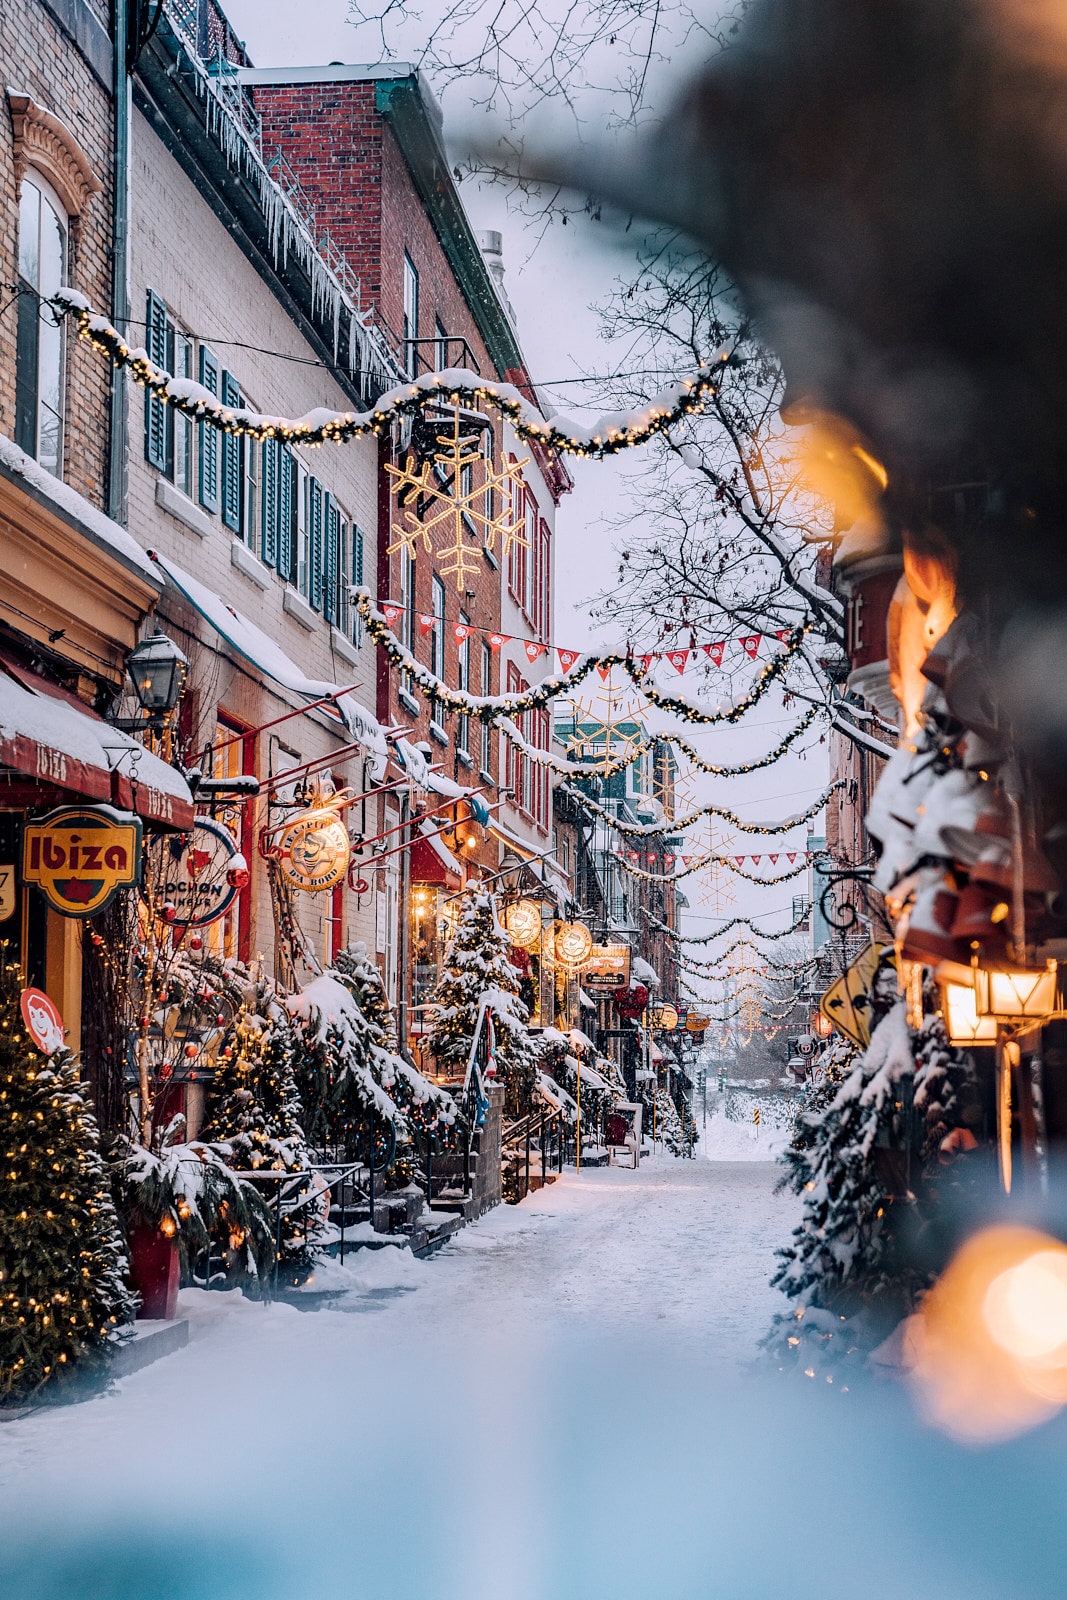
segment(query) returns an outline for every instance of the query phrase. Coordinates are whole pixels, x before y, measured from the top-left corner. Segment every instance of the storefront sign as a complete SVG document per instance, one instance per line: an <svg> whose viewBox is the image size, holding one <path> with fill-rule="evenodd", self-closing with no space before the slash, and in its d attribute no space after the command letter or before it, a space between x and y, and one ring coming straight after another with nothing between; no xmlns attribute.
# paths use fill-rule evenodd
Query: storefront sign
<svg viewBox="0 0 1067 1600"><path fill-rule="evenodd" d="M20 998L20 1009L24 1023L38 1048L45 1054L50 1056L64 1044L65 1034L63 1019L57 1007L45 993L37 988L29 987L22 991Z"/></svg>
<svg viewBox="0 0 1067 1600"><path fill-rule="evenodd" d="M666 1031L673 1031L677 1028L679 1019L677 1011L673 1005L666 1003L653 1010L651 1018L651 1026L655 1029Z"/></svg>
<svg viewBox="0 0 1067 1600"><path fill-rule="evenodd" d="M872 994L883 953L892 946L871 942L864 947L842 976L833 983L820 999L819 1007L821 1014L848 1039L863 1050L869 1045L871 1036L871 1008Z"/></svg>
<svg viewBox="0 0 1067 1600"><path fill-rule="evenodd" d="M140 882L142 830L139 818L105 805L89 807L64 807L52 812L39 821L24 824L22 872L23 882L38 886L53 909L70 917L87 917L101 912L119 892Z"/></svg>
<svg viewBox="0 0 1067 1600"><path fill-rule="evenodd" d="M594 944L582 973L582 986L591 998L610 998L613 993L627 987L630 981L630 946L625 944L614 944L610 945Z"/></svg>
<svg viewBox="0 0 1067 1600"><path fill-rule="evenodd" d="M16 873L14 864L2 863L0 867L0 922L10 919L16 910L17 899Z"/></svg>
<svg viewBox="0 0 1067 1600"><path fill-rule="evenodd" d="M289 823L281 834L278 847L278 858L282 873L295 888L316 893L331 889L345 878L351 858L351 844L347 828L338 813L328 807L319 807L300 814Z"/></svg>
<svg viewBox="0 0 1067 1600"><path fill-rule="evenodd" d="M178 927L202 927L217 921L229 910L240 890L242 874L247 882L247 868L229 829L213 819L198 816L190 833L179 835L157 835L146 844L146 882L157 913Z"/></svg>
<svg viewBox="0 0 1067 1600"><path fill-rule="evenodd" d="M685 1026L687 1031L694 1033L703 1033L710 1025L710 1020L708 1016L693 1012L688 1012L685 1017Z"/></svg>

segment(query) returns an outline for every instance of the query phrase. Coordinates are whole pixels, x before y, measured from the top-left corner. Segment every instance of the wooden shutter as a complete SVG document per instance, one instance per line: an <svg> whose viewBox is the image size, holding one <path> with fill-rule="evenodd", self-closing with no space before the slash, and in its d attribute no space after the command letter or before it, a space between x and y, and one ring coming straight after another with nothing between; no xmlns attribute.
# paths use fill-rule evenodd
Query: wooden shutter
<svg viewBox="0 0 1067 1600"><path fill-rule="evenodd" d="M293 493L295 461L290 451L279 445L278 453L277 533L278 567L279 575L287 582L295 582L296 572L295 528Z"/></svg>
<svg viewBox="0 0 1067 1600"><path fill-rule="evenodd" d="M162 400L150 390L146 390L145 450L147 462L165 473L168 467L167 434L168 410ZM147 331L146 345L150 359L160 367L165 368L167 364L168 322L166 307L151 289L147 292Z"/></svg>
<svg viewBox="0 0 1067 1600"><path fill-rule="evenodd" d="M219 509L219 435L217 429L205 422L199 424L199 496L200 502L209 512L217 513ZM202 345L199 354L199 382L213 395L219 395L219 361L208 348Z"/></svg>
<svg viewBox="0 0 1067 1600"><path fill-rule="evenodd" d="M242 519L242 438L235 433L223 432L221 441L222 451L221 512L223 524L240 535ZM241 405L240 389L236 381L228 371L223 371L221 397L225 406L236 409Z"/></svg>
<svg viewBox="0 0 1067 1600"><path fill-rule="evenodd" d="M361 586L364 582L364 535L361 529L353 522L352 527L352 580L354 585Z"/></svg>
<svg viewBox="0 0 1067 1600"><path fill-rule="evenodd" d="M272 568L279 564L278 538L278 504L279 446L277 440L269 439L262 443L262 505L261 528L261 555L264 562Z"/></svg>
<svg viewBox="0 0 1067 1600"><path fill-rule="evenodd" d="M340 540L342 532L339 509L332 495L327 494L325 504L324 576L323 585L323 610L326 621L332 624L338 622L341 609L338 602L338 587L340 579Z"/></svg>
<svg viewBox="0 0 1067 1600"><path fill-rule="evenodd" d="M312 477L309 484L308 535L308 600L314 609L321 610L323 605L323 489L318 480Z"/></svg>

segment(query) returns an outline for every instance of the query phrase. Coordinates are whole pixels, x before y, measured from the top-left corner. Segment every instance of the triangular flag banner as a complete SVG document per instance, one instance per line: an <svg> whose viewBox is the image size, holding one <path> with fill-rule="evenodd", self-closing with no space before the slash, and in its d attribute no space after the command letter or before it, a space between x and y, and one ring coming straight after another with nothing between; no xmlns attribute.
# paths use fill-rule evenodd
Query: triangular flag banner
<svg viewBox="0 0 1067 1600"><path fill-rule="evenodd" d="M510 637L499 633L492 633L488 636L491 650L495 653L499 651L503 645L509 642Z"/></svg>
<svg viewBox="0 0 1067 1600"><path fill-rule="evenodd" d="M755 865L759 865L762 858L762 855L755 855L750 858Z"/></svg>
<svg viewBox="0 0 1067 1600"><path fill-rule="evenodd" d="M693 857L683 855L681 858L683 865L688 868L692 865Z"/></svg>
<svg viewBox="0 0 1067 1600"><path fill-rule="evenodd" d="M610 666L605 666L598 664L596 669L602 681L606 683L609 679L611 670Z"/></svg>
<svg viewBox="0 0 1067 1600"><path fill-rule="evenodd" d="M680 674L684 673L690 653L689 649L683 650L670 651L666 653L668 660L676 669Z"/></svg>
<svg viewBox="0 0 1067 1600"><path fill-rule="evenodd" d="M776 637L778 640L783 642L788 640L791 636L792 630L787 628L785 629L776 630Z"/></svg>
<svg viewBox="0 0 1067 1600"><path fill-rule="evenodd" d="M747 656L752 660L757 656L762 637L759 633L754 635L741 636L740 643Z"/></svg>
<svg viewBox="0 0 1067 1600"><path fill-rule="evenodd" d="M456 641L461 644L474 632L474 628L467 624L460 623L455 625L453 630Z"/></svg>
<svg viewBox="0 0 1067 1600"><path fill-rule="evenodd" d="M768 858L772 865L776 865L779 858L779 854L770 854Z"/></svg>
<svg viewBox="0 0 1067 1600"><path fill-rule="evenodd" d="M402 607L396 605L386 604L382 606L382 613L387 622L390 626L394 625L402 613Z"/></svg>
<svg viewBox="0 0 1067 1600"><path fill-rule="evenodd" d="M419 614L418 619L421 633L425 636L434 626L437 618L431 614Z"/></svg>
<svg viewBox="0 0 1067 1600"><path fill-rule="evenodd" d="M642 674L647 674L653 663L658 658L653 654L644 654L639 659Z"/></svg>
<svg viewBox="0 0 1067 1600"><path fill-rule="evenodd" d="M674 868L676 858L673 854L666 854L663 859L664 868Z"/></svg>
<svg viewBox="0 0 1067 1600"><path fill-rule="evenodd" d="M557 654L561 669L564 673L569 672L574 663L578 658L580 652L567 650L557 647Z"/></svg>
<svg viewBox="0 0 1067 1600"><path fill-rule="evenodd" d="M788 861L792 864L796 862L796 853L795 852L791 853L786 853Z"/></svg>
<svg viewBox="0 0 1067 1600"><path fill-rule="evenodd" d="M541 655L546 654L547 646L538 642L528 640L524 642L524 648L528 661L532 663L537 661Z"/></svg>
<svg viewBox="0 0 1067 1600"><path fill-rule="evenodd" d="M638 863L640 860L640 853L635 851L629 851L629 858L632 863Z"/></svg>
<svg viewBox="0 0 1067 1600"><path fill-rule="evenodd" d="M733 858L736 864L739 868L743 865L745 858L744 856L738 856Z"/></svg>
<svg viewBox="0 0 1067 1600"><path fill-rule="evenodd" d="M703 651L713 662L716 667L721 667L724 648L724 641L717 641L702 646Z"/></svg>

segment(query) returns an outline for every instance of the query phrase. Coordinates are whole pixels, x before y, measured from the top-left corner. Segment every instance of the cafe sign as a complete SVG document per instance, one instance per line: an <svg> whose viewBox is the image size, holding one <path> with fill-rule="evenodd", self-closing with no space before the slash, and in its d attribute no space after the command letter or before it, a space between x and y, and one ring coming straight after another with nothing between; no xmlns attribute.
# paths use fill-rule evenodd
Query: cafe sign
<svg viewBox="0 0 1067 1600"><path fill-rule="evenodd" d="M23 830L22 880L39 888L52 908L69 917L91 917L105 909L117 893L140 882L142 831L140 818L106 805L59 808L38 821L26 823Z"/></svg>
<svg viewBox="0 0 1067 1600"><path fill-rule="evenodd" d="M189 833L154 835L146 848L146 889L157 915L179 928L209 926L228 912L248 876L247 866L228 827L211 818L198 816Z"/></svg>
<svg viewBox="0 0 1067 1600"><path fill-rule="evenodd" d="M318 807L302 813L289 822L282 833L278 845L278 860L282 873L295 888L311 892L327 891L343 881L351 861L351 842L346 825L337 812L327 807Z"/></svg>
<svg viewBox="0 0 1067 1600"><path fill-rule="evenodd" d="M589 957L583 968L581 980L582 987L591 998L609 998L616 992L628 987L630 980L630 963L631 951L629 945L623 944L602 945L594 943Z"/></svg>

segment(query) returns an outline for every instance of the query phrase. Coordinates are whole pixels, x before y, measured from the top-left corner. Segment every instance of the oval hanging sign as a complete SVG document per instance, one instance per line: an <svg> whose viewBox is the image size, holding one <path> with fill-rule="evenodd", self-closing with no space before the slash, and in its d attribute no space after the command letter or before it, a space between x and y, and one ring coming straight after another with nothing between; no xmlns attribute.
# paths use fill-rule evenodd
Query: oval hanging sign
<svg viewBox="0 0 1067 1600"><path fill-rule="evenodd" d="M230 908L247 878L247 866L229 829L212 818L197 817L191 831L185 834L155 835L146 845L146 884L157 912L168 922L180 927L206 926L220 919Z"/></svg>
<svg viewBox="0 0 1067 1600"><path fill-rule="evenodd" d="M90 917L104 910L118 892L139 883L142 858L142 824L136 816L105 805L87 807L62 807L23 827L22 880L39 888L50 905L63 916Z"/></svg>
<svg viewBox="0 0 1067 1600"><path fill-rule="evenodd" d="M347 828L338 814L327 806L303 812L289 822L282 833L278 845L278 859L282 873L295 888L312 892L329 890L342 881L347 873L351 858L351 844Z"/></svg>
<svg viewBox="0 0 1067 1600"><path fill-rule="evenodd" d="M45 1054L50 1056L65 1043L65 1030L61 1014L52 1000L40 989L29 987L20 992L20 1011L26 1027L38 1048Z"/></svg>

